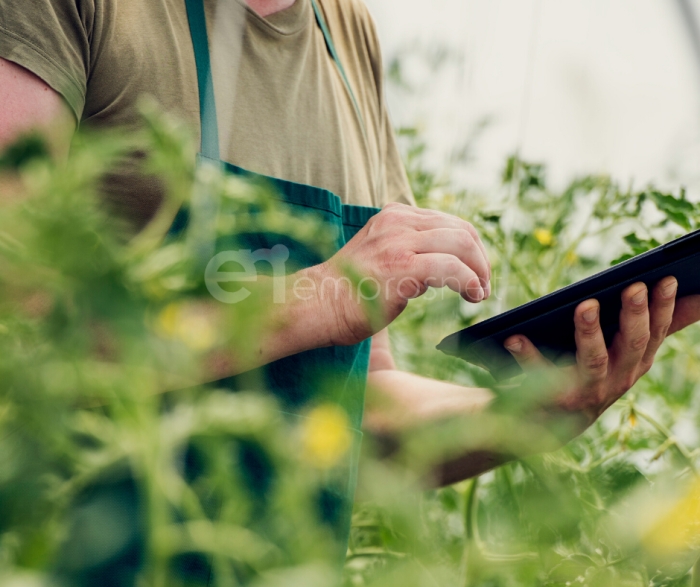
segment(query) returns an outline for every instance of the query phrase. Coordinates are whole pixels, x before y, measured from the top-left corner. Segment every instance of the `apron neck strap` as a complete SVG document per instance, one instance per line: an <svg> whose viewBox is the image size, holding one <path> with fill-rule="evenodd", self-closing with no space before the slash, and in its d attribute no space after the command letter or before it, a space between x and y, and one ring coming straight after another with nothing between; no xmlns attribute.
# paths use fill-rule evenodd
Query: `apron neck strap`
<svg viewBox="0 0 700 587"><path fill-rule="evenodd" d="M204 0L185 0L186 9L196 65L200 108L201 142L201 154L205 157L218 161L220 157L217 116L208 40L204 7ZM364 121L355 96L337 52L323 14L316 0L311 1L317 23L323 34L328 51L336 65L352 101L355 110L364 132ZM295 0L298 2L307 0Z"/></svg>
<svg viewBox="0 0 700 587"><path fill-rule="evenodd" d="M203 0L185 0L190 33L193 45L197 74L200 109L201 141L201 155L214 160L220 160L217 116L213 83Z"/></svg>
<svg viewBox="0 0 700 587"><path fill-rule="evenodd" d="M336 65L352 101L356 114L362 126L363 132L365 132L364 121L357 101L341 61L334 45L331 34L317 0L311 0L317 23L323 34L327 48ZM304 0L295 0L299 2Z"/></svg>

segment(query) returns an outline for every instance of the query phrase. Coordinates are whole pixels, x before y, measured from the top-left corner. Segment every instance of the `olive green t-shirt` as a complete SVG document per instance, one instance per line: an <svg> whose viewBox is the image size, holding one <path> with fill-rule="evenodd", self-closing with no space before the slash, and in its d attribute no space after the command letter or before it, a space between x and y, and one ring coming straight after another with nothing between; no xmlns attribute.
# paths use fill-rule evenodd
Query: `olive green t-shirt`
<svg viewBox="0 0 700 587"><path fill-rule="evenodd" d="M385 105L380 51L373 22L361 0L318 0L356 98L366 132L317 25L310 0L297 0L290 8L262 19L239 0L205 0L223 159L247 170L286 180L328 189L348 204L380 206L390 201L414 202L396 146ZM26 0L2 3L0 10L0 56L32 71L63 96L82 126L138 128L137 102L142 94L151 94L166 111L182 117L199 138L199 106L196 71L184 0ZM152 216L162 197L156 180L126 169L110 180L106 192L111 205L141 228Z"/></svg>

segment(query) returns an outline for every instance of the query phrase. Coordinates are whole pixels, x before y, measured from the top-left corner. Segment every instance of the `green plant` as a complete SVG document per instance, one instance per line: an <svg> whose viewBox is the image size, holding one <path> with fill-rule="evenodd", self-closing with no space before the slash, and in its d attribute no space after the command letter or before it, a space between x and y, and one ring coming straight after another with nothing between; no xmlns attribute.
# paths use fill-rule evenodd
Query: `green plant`
<svg viewBox="0 0 700 587"><path fill-rule="evenodd" d="M331 530L317 516L325 485L345 447L341 415L324 405L307 420L288 421L273 398L260 392L230 394L213 386L187 386L199 377L201 362L217 357L216 350L243 354L260 332L264 298L212 312L202 281L200 250L208 245L206 230L186 239L161 239L177 208L195 191L191 212L196 218L198 196L212 193L220 204L212 233L219 238L255 229L294 230L294 238L322 248L328 239L311 220L290 222L287 210L274 203L266 186L223 175L217 168L194 169L190 139L179 125L148 110L143 134L79 137L67 163L54 162L34 138L10 150L1 163L25 198L4 204L0 216L0 581L4 585L198 585L206 583L211 562L217 585L324 586L336 581L338 562ZM382 447L367 437L353 531L344 576L346 585L418 586L433 585L691 585L689 570L697 557L697 435L698 331L690 329L668 340L653 370L588 432L559 451L516 461L479 478L436 491L424 491L423 477L436 455L469 447L522 427L515 413L488 413L415 431L392 461L381 458ZM448 176L434 173L422 162L426 148L418 131L406 130L408 173L420 204L464 216L479 228L495 260L496 301L469 307L453 294L438 292L412 302L391 330L399 364L423 374L471 385L492 385L487 373L435 351L434 346L446 333L563 285L698 225L698 207L684 196L623 189L608 177L577 179L560 193L548 189L545 167L510 158L506 163L500 200L456 189ZM147 169L161 176L171 195L151 229L130 242L96 202L97 183L102 174L135 148L149 153ZM533 439L544 432L531 424L521 429Z"/></svg>
<svg viewBox="0 0 700 587"><path fill-rule="evenodd" d="M139 585L166 586L207 584L211 564L215 585L260 584L262 571L280 573L311 585L327 585L337 571L337 548L331 527L322 520L326 488L344 451L342 417L320 407L305 420L287 420L270 394L220 391L216 385L193 385L201 376L201 365L224 355L243 356L265 324L266 292L237 305L213 307L205 288L201 252L210 241L253 230L281 230L312 247L323 248L330 237L312 219L292 218L267 187L205 167L195 171L190 139L181 126L145 107L145 131L136 135L109 134L77 137L68 161L53 161L34 136L15 146L3 160L14 195L3 205L0 226L0 584ZM160 175L170 194L155 221L134 240L123 238L124 227L109 217L97 198L100 177L136 149L147 153L146 170ZM175 211L194 189L189 225L197 226L199 198L207 192L218 205L213 227L207 235L192 229L180 238L163 238Z"/></svg>
<svg viewBox="0 0 700 587"><path fill-rule="evenodd" d="M357 512L355 552L351 547L348 584L390 584L393 576L400 585L452 584L457 585L691 585L690 570L698 556L695 505L697 497L698 357L700 334L692 327L667 340L653 369L589 431L557 452L521 459L473 480L424 494L407 513L404 503L395 504L369 480L363 485L364 507ZM426 148L418 132L404 131L409 177L420 204L462 216L476 226L490 250L494 264L496 300L472 307L451 293L413 302L392 327L392 338L401 366L416 372L471 385L494 385L483 371L433 350L444 334L544 294L697 227L700 209L684 195L663 194L652 187L637 191L621 187L608 177L583 177L572 182L560 193L548 189L545 166L510 157L505 164L500 199L454 189L448 177L427 170L422 158ZM482 416L463 420L453 431L454 437L489 434L499 437L499 426L519 426L519 422L490 420ZM364 479L377 474L375 465L369 465ZM409 521L417 511L422 522Z"/></svg>

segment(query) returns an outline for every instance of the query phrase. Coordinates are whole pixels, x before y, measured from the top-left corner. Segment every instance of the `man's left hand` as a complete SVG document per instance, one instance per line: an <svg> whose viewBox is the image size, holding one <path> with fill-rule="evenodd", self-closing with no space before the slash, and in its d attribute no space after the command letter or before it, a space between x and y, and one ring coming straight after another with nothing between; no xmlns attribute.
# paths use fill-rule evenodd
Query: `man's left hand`
<svg viewBox="0 0 700 587"><path fill-rule="evenodd" d="M626 288L622 294L622 308L620 314L620 328L611 345L607 349L599 320L600 310L598 302L593 299L582 302L576 309L574 317L577 349L576 365L565 369L565 373L570 384L554 400L557 407L567 412L585 414L589 424L594 421L637 382L652 366L656 353L667 335L678 330L700 318L700 297L683 298L676 305L677 280L673 277L666 277L655 286L649 303L647 288L644 283L636 283ZM525 336L517 335L505 340L505 346L525 370L553 366Z"/></svg>

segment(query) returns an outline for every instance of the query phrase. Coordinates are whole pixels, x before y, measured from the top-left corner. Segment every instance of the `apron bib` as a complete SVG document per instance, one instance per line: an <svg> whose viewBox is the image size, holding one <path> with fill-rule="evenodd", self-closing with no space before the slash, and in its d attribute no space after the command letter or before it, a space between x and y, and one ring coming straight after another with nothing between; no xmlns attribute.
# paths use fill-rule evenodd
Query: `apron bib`
<svg viewBox="0 0 700 587"><path fill-rule="evenodd" d="M355 345L331 347L311 350L276 361L253 371L219 381L218 385L232 390L260 388L274 394L286 415L292 418L301 417L310 406L322 403L332 403L342 408L347 414L354 444L341 468L346 472L324 489L322 519L333 527L339 546L339 557L344 558L349 532L361 437L361 429L371 338ZM264 181L275 193L292 215L303 217L310 214L336 235L334 245L322 255L311 253L307 247L283 235L259 233L236 236L233 242L220 239L215 246L216 252L228 249L269 249L278 244L284 244L289 251L289 263L295 270L315 265L326 260L356 234L372 216L379 212L378 208L343 204L338 196L325 189L255 174L220 160L217 118L203 0L185 0L196 64L200 104L201 148L198 158L200 164L207 162L220 166L230 173ZM317 24L323 34L328 51L338 70L364 130L364 124L355 97L337 53L324 18L315 0L311 0ZM176 220L173 226L178 231L183 230L183 220Z"/></svg>

